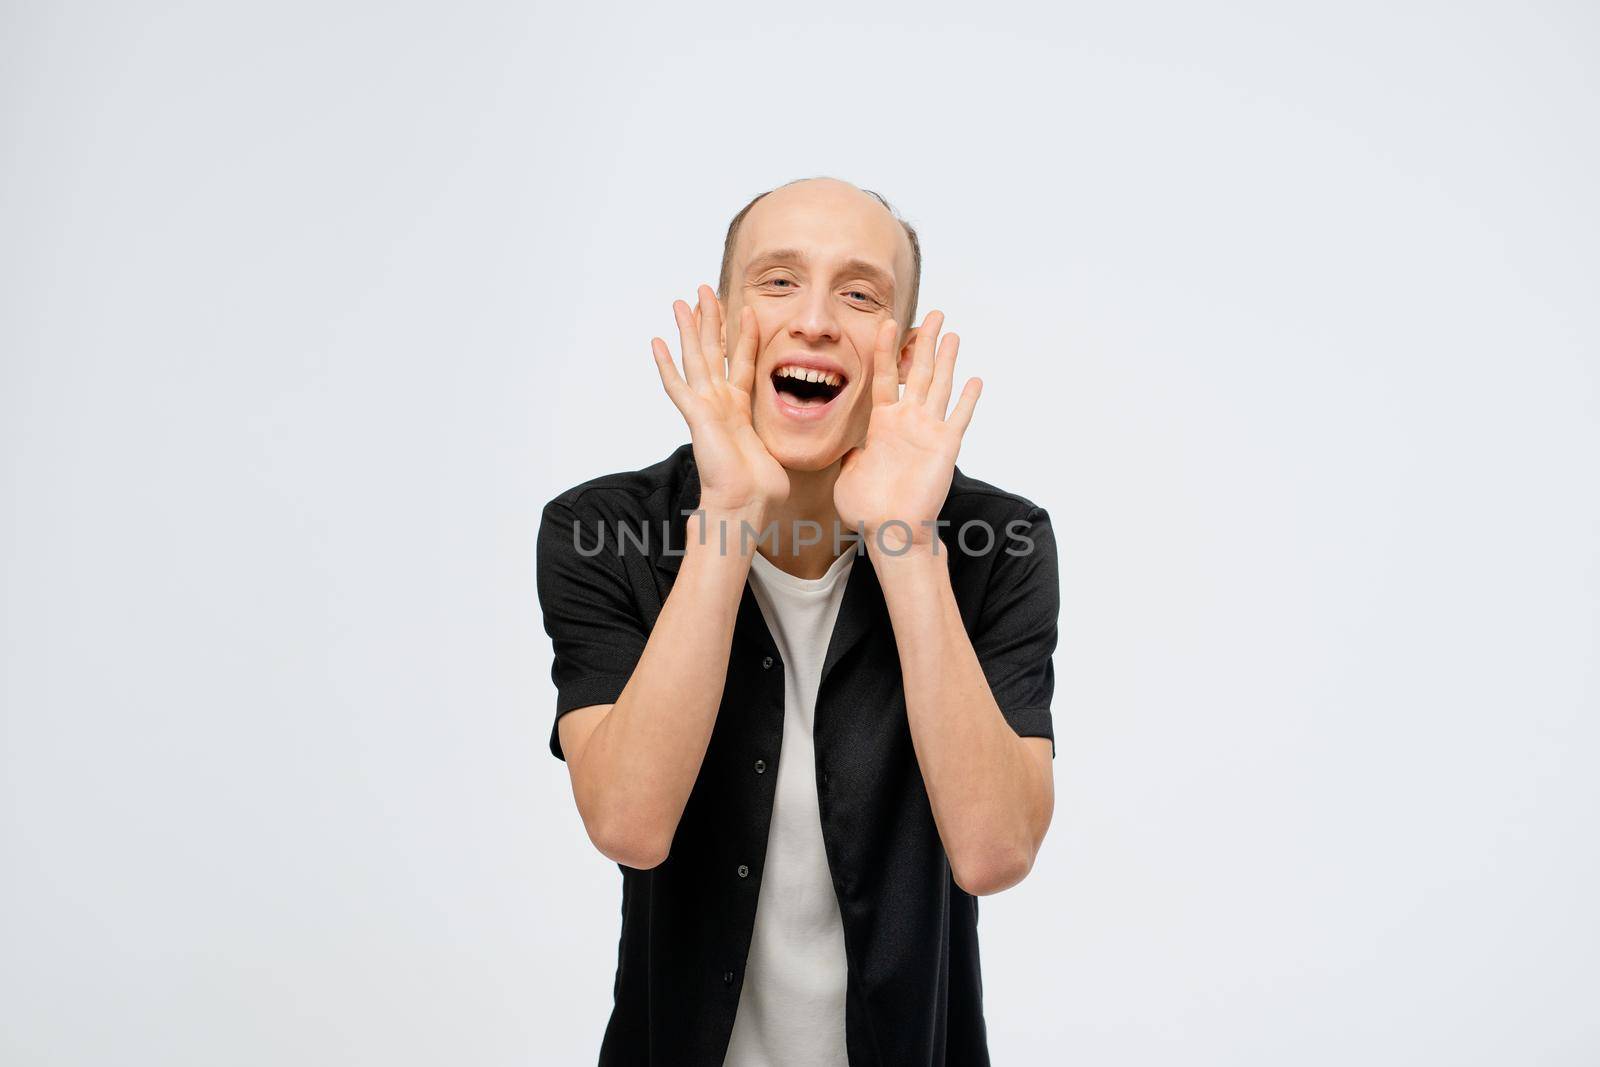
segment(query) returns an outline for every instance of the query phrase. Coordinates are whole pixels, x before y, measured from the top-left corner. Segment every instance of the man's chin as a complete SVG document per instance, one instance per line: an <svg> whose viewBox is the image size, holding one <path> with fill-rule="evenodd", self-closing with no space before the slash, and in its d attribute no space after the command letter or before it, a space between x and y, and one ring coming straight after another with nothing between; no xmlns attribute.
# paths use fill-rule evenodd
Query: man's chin
<svg viewBox="0 0 1600 1067"><path fill-rule="evenodd" d="M769 453L788 471L800 473L823 471L837 464L850 449L838 440L829 440L824 442L787 439L783 437L759 434Z"/></svg>

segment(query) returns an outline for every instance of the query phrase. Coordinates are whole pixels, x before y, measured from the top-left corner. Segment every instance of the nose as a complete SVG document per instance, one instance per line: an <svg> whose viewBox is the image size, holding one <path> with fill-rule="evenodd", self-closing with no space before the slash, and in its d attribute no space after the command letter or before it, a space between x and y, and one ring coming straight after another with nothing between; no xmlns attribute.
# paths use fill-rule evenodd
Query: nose
<svg viewBox="0 0 1600 1067"><path fill-rule="evenodd" d="M810 286L801 296L788 328L790 336L812 344L840 341L841 331L831 293L825 286Z"/></svg>

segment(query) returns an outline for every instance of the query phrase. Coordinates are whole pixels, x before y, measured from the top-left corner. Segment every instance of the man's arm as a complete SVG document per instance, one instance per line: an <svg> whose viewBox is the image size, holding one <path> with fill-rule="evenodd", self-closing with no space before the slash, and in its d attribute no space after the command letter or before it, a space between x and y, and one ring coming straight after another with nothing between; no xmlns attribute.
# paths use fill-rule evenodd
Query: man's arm
<svg viewBox="0 0 1600 1067"><path fill-rule="evenodd" d="M910 730L935 820L957 884L977 896L1013 886L1029 872L1054 810L1050 738L1022 738L1003 715L958 610L935 522L952 483L955 458L981 392L981 380L969 379L952 409L950 405L959 337L948 333L934 350L945 317L931 310L896 364L894 322L881 326L874 352L873 408L864 445L847 455L834 489L836 509L849 525L861 524L887 603L900 656ZM1033 705L1011 705L1014 713L1046 714L1049 653L1055 638L1054 582L1047 598L1035 600L1027 632L994 654ZM1027 607L1028 575L1053 579L1053 572L1031 572L1013 565L1003 594L1010 606Z"/></svg>
<svg viewBox="0 0 1600 1067"><path fill-rule="evenodd" d="M1019 883L1030 871L1053 815L1052 739L1045 737L1020 737L999 710L973 645L962 623L948 574L948 552L915 545L899 556L875 551L873 559L888 607L899 651L910 731L936 823L958 886L975 896L995 893Z"/></svg>
<svg viewBox="0 0 1600 1067"><path fill-rule="evenodd" d="M679 373L663 340L652 338L652 349L663 386L689 426L700 483L700 524L692 527L675 583L627 681L611 705L597 704L568 711L557 726L577 805L591 839L605 856L628 867L651 868L664 861L708 748L725 684L734 626L754 547L740 538L738 551L722 551L717 536L700 537L701 531L762 526L768 509L788 496L788 474L766 450L752 428L750 396L758 337L754 313L744 310L731 359L725 359L720 306L709 286L701 286L696 311L680 300L673 304L682 346L683 375ZM552 633L576 634L585 628L584 605L561 603ZM558 664L582 672L582 663L562 662L562 640L556 639ZM572 561L559 556L550 562L553 568Z"/></svg>
<svg viewBox="0 0 1600 1067"><path fill-rule="evenodd" d="M664 861L702 764L722 698L735 620L750 564L749 554L719 553L714 539L703 545L691 535L676 580L634 672L615 703L568 711L558 726L577 805L592 842L606 857L626 866L648 870ZM721 516L706 515L712 530ZM738 518L729 518L732 528L738 529Z"/></svg>

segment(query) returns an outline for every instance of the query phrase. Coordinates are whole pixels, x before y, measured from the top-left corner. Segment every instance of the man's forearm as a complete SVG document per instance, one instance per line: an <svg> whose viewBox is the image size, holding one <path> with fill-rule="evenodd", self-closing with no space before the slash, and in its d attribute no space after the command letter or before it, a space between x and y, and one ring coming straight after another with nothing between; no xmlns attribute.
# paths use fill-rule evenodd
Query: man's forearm
<svg viewBox="0 0 1600 1067"><path fill-rule="evenodd" d="M733 631L753 552L734 540L724 553L715 534L722 520L737 531L740 518L706 515L707 539L701 545L699 521L691 517L687 547L674 585L626 687L588 739L575 780L580 807L591 814L591 834L613 842L627 842L627 852L651 866L664 860L703 761L723 694Z"/></svg>
<svg viewBox="0 0 1600 1067"><path fill-rule="evenodd" d="M970 893L994 892L1020 881L1031 866L1049 816L1039 768L1000 711L964 627L950 582L947 549L934 556L932 546L915 546L896 557L880 550L873 558L885 596L899 652L911 736L936 823L957 882Z"/></svg>

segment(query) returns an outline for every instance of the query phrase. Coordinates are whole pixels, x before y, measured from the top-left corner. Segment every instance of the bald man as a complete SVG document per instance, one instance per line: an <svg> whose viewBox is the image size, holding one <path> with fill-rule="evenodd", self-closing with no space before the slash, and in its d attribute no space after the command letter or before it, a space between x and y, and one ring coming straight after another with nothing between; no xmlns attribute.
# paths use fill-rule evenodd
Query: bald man
<svg viewBox="0 0 1600 1067"><path fill-rule="evenodd" d="M685 419L691 440L654 465L584 481L546 504L538 542L538 584L558 697L550 750L566 763L581 819L595 847L622 869L622 925L612 1013L600 1050L601 1065L988 1065L977 934L977 898L1013 886L1029 873L1053 815L1052 663L1059 601L1056 550L1048 513L1028 499L967 476L954 464L982 387L970 378L953 400L958 339L933 310L914 328L922 255L916 232L877 195L829 178L794 182L756 197L731 221L718 286L674 304L680 360L656 337L651 349L664 391Z"/></svg>

